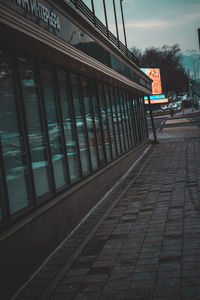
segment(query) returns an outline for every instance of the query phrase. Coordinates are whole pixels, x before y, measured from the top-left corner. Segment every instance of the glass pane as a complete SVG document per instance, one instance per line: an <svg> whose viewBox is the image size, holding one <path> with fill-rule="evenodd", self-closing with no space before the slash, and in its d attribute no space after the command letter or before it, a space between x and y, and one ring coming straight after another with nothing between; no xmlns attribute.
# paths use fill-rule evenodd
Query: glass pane
<svg viewBox="0 0 200 300"><path fill-rule="evenodd" d="M99 84L98 86L99 96L100 108L102 120L102 124L104 137L105 145L107 160L108 161L112 160L111 159L111 149L110 134L108 125L107 118L106 106L104 97L103 93L103 89L102 85Z"/></svg>
<svg viewBox="0 0 200 300"><path fill-rule="evenodd" d="M83 111L81 105L81 100L80 89L78 81L78 78L74 76L71 76L71 81L73 98L73 102L75 114L77 132L78 136L78 138L80 153L81 162L83 175L90 173L89 160L88 144L87 141L86 130L84 122Z"/></svg>
<svg viewBox="0 0 200 300"><path fill-rule="evenodd" d="M0 51L0 132L2 145L2 149L5 169L10 208L12 214L28 206L27 185L26 186L25 173L27 176L27 169L23 163L22 156L23 152L21 146L21 141L22 137L19 132L15 102L15 96L13 88L13 83L11 65L10 61L7 55Z"/></svg>
<svg viewBox="0 0 200 300"><path fill-rule="evenodd" d="M65 184L67 180L65 174L65 163L64 154L61 147L61 130L60 125L58 121L57 116L56 100L54 90L55 83L53 79L53 75L51 69L45 66L41 66L41 76L43 92L45 104L47 122L48 126L48 132L50 144L50 148L54 175L55 184L57 189L61 187Z"/></svg>
<svg viewBox="0 0 200 300"><path fill-rule="evenodd" d="M74 125L72 122L72 120L70 112L70 106L68 90L68 83L65 72L61 71L57 71L58 85L61 104L63 123L64 128L65 138L67 153L69 169L70 177L71 182L75 181L80 178L80 174L79 161L78 157L77 146L74 131Z"/></svg>
<svg viewBox="0 0 200 300"><path fill-rule="evenodd" d="M113 157L114 159L117 155L116 150L115 130L113 120L113 114L112 107L110 105L110 97L108 88L106 85L104 86L105 90L106 105L107 109L108 123L109 127L110 135L112 150Z"/></svg>
<svg viewBox="0 0 200 300"><path fill-rule="evenodd" d="M133 139L132 134L130 120L130 118L128 106L126 93L124 91L124 109L126 117L126 122L127 126L128 136L130 148L133 146L133 142L132 139Z"/></svg>
<svg viewBox="0 0 200 300"><path fill-rule="evenodd" d="M128 95L127 98L127 108L129 117L130 123L131 132L133 145L137 144L136 143L135 131L134 118L134 114L131 103L130 95Z"/></svg>
<svg viewBox="0 0 200 300"><path fill-rule="evenodd" d="M115 95L113 89L114 88L110 88L111 101L112 105L113 119L114 125L114 129L116 138L117 148L118 156L121 152L121 145L120 134L120 130L119 126L117 110L116 103Z"/></svg>
<svg viewBox="0 0 200 300"><path fill-rule="evenodd" d="M136 119L137 125L138 137L138 141L140 144L141 140L141 130L140 123L139 112L138 99L135 99L134 103L135 102Z"/></svg>
<svg viewBox="0 0 200 300"><path fill-rule="evenodd" d="M95 15L105 26L105 16L104 12L103 1L101 0L99 1L94 1L94 5Z"/></svg>
<svg viewBox="0 0 200 300"><path fill-rule="evenodd" d="M92 9L91 0L82 0L87 6L92 12Z"/></svg>
<svg viewBox="0 0 200 300"><path fill-rule="evenodd" d="M83 80L82 81L82 86L83 98L85 114L87 130L88 134L89 144L91 158L92 164L92 169L94 170L98 168L97 151L97 147L95 135L95 129L93 125L94 120L93 118L91 104L90 102L89 89L87 81Z"/></svg>
<svg viewBox="0 0 200 300"><path fill-rule="evenodd" d="M98 149L100 164L100 165L104 163L105 162L104 158L102 145L103 143L102 139L100 123L99 116L99 111L97 101L96 94L96 90L95 86L92 86L91 89L91 94L92 102L94 117L95 124L96 130L97 139Z"/></svg>
<svg viewBox="0 0 200 300"><path fill-rule="evenodd" d="M138 127L137 116L136 105L136 101L134 98L132 101L132 105L134 113L134 122L135 126L136 138L136 142L138 145L139 141L139 136Z"/></svg>
<svg viewBox="0 0 200 300"><path fill-rule="evenodd" d="M18 61L23 95L25 110L27 126L29 143L30 147L33 173L36 193L36 196L40 196L43 195L49 191L49 186L47 172L47 163L45 155L44 137L44 133L41 128L39 113L38 99L37 92L37 85L35 79L34 68L32 63L23 58L19 58Z"/></svg>
<svg viewBox="0 0 200 300"><path fill-rule="evenodd" d="M122 118L121 107L119 97L117 90L115 90L116 100L117 114L119 126L120 134L121 143L122 147L122 152L125 152L126 150L126 145L124 133L123 121Z"/></svg>
<svg viewBox="0 0 200 300"><path fill-rule="evenodd" d="M125 141L126 145L126 150L130 149L129 148L129 143L128 132L127 123L127 119L124 107L124 101L123 94L120 90L120 105L122 117L122 121L124 130Z"/></svg>

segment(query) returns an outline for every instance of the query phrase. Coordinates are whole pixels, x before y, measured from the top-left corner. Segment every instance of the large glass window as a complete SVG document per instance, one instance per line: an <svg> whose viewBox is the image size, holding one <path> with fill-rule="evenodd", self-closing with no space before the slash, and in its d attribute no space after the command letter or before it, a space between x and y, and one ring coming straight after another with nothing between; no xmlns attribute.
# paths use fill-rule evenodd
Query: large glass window
<svg viewBox="0 0 200 300"><path fill-rule="evenodd" d="M136 114L137 129L138 137L138 141L140 144L141 140L141 130L140 121L140 117L139 106L138 99L137 97L134 101Z"/></svg>
<svg viewBox="0 0 200 300"><path fill-rule="evenodd" d="M36 192L36 196L41 196L49 191L49 186L47 172L47 167L48 165L45 154L45 138L44 133L41 128L41 124L40 120L39 111L38 99L37 86L35 79L34 67L32 63L24 58L18 58L19 67L23 96L25 109L26 119L28 134L29 143L31 152L32 165L35 187Z"/></svg>
<svg viewBox="0 0 200 300"><path fill-rule="evenodd" d="M120 129L119 125L117 109L115 96L114 91L112 87L110 87L110 91L111 101L112 111L114 126L115 135L116 139L117 147L117 151L118 155L122 152L120 134Z"/></svg>
<svg viewBox="0 0 200 300"><path fill-rule="evenodd" d="M130 149L130 143L129 136L128 132L127 119L124 103L123 91L121 89L119 94L120 96L120 104L122 119L124 131L125 139L126 146L126 150Z"/></svg>
<svg viewBox="0 0 200 300"><path fill-rule="evenodd" d="M98 165L97 152L97 140L95 134L95 130L93 114L91 104L91 99L90 99L88 83L87 81L82 79L81 82L82 86L83 100L84 105L85 115L87 130L88 135L90 152L92 164L92 168L93 170L97 169Z"/></svg>
<svg viewBox="0 0 200 300"><path fill-rule="evenodd" d="M51 156L53 168L54 175L55 185L57 189L61 187L66 184L67 180L65 170L66 172L65 165L65 161L64 154L62 149L61 140L61 130L60 125L58 121L57 115L58 115L57 111L56 102L55 91L54 89L55 83L52 72L50 68L46 66L41 66L41 76L42 86L44 98L48 131L50 146Z"/></svg>
<svg viewBox="0 0 200 300"><path fill-rule="evenodd" d="M128 133L128 138L130 147L134 146L133 145L133 136L132 132L130 115L130 111L127 100L127 96L124 90L124 110L126 118L127 129Z"/></svg>
<svg viewBox="0 0 200 300"><path fill-rule="evenodd" d="M28 176L26 166L24 166L24 161L23 156L24 152L21 145L22 137L19 130L17 116L15 95L13 85L13 79L12 74L11 63L8 56L4 52L0 51L0 135L2 146L2 154L4 162L5 172L9 201L10 210L11 214L15 213L24 208L28 206L28 200L26 180L25 177Z"/></svg>
<svg viewBox="0 0 200 300"><path fill-rule="evenodd" d="M66 147L67 153L69 170L70 178L71 182L75 181L81 177L80 172L79 160L78 156L77 145L75 135L75 125L73 124L73 120L70 107L69 88L68 81L66 75L64 71L59 70L57 73L58 84L61 106L62 114L62 118L64 130Z"/></svg>
<svg viewBox="0 0 200 300"><path fill-rule="evenodd" d="M71 75L71 85L72 89L73 103L75 114L76 126L78 137L79 146L81 162L82 170L84 176L90 172L90 163L89 159L90 159L89 155L88 142L86 132L86 128L84 120L83 111L81 100L80 86L79 83L78 77L74 75Z"/></svg>
<svg viewBox="0 0 200 300"><path fill-rule="evenodd" d="M94 119L96 131L97 142L100 165L104 164L105 160L103 152L103 146L102 148L103 143L101 131L101 127L100 123L99 114L100 113L98 104L97 103L96 88L92 83L90 86L91 90L90 91L91 95L92 105L94 117Z"/></svg>
<svg viewBox="0 0 200 300"><path fill-rule="evenodd" d="M110 136L112 151L113 158L115 158L117 155L116 142L115 135L115 131L113 119L113 114L112 107L110 101L110 95L108 87L106 85L104 86L105 92L106 105L108 121Z"/></svg>
<svg viewBox="0 0 200 300"><path fill-rule="evenodd" d="M135 145L137 144L136 133L135 123L134 121L135 117L133 108L132 101L130 95L131 94L127 95L127 104L129 116L131 131L133 144Z"/></svg>
<svg viewBox="0 0 200 300"><path fill-rule="evenodd" d="M98 87L99 99L100 107L102 122L103 131L105 146L106 151L107 161L110 161L111 159L111 146L110 135L108 122L107 117L106 105L104 97L103 88L101 84L99 84Z"/></svg>
<svg viewBox="0 0 200 300"><path fill-rule="evenodd" d="M121 108L121 105L118 92L116 88L115 90L116 100L117 113L119 126L120 132L120 136L122 148L122 152L125 152L127 145L126 147L125 131L123 120Z"/></svg>
<svg viewBox="0 0 200 300"><path fill-rule="evenodd" d="M37 89L37 85L35 80L34 65L29 61L24 58L18 58L19 69L24 102L26 118L27 127L29 143L30 147L34 180L35 186L36 196L41 196L49 191L49 186L47 173L47 169L48 163L45 154L45 136L43 131L42 131L39 112L38 96Z"/></svg>

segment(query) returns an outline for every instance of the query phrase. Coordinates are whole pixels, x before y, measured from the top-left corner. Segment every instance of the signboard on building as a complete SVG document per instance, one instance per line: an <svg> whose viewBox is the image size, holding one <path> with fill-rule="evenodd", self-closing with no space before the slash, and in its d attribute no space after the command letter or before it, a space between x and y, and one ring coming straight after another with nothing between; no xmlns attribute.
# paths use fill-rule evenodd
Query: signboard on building
<svg viewBox="0 0 200 300"><path fill-rule="evenodd" d="M166 99L164 94L162 94L162 86L161 82L160 69L158 68L142 68L141 70L148 76L153 80L152 85L152 94L154 95L150 96L151 105L152 104L162 103L166 103L168 102L168 98L167 97ZM145 104L148 104L148 96L144 97Z"/></svg>
<svg viewBox="0 0 200 300"><path fill-rule="evenodd" d="M162 94L162 87L161 82L160 69L158 68L142 68L141 70L149 77L153 80L152 87L152 93L153 95L158 94Z"/></svg>

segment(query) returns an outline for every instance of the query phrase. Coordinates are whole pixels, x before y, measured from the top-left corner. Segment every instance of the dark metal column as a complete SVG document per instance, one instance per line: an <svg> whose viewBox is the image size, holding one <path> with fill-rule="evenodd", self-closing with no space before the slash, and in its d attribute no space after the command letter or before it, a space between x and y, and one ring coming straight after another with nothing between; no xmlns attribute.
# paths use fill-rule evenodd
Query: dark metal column
<svg viewBox="0 0 200 300"><path fill-rule="evenodd" d="M154 139L154 143L158 143L158 141L156 135L154 123L152 111L151 106L150 100L150 96L148 96L148 103L150 115L152 127Z"/></svg>
<svg viewBox="0 0 200 300"><path fill-rule="evenodd" d="M118 27L117 18L116 11L115 0L113 0L113 4L114 14L115 19L116 31L117 37L118 47L119 45L119 34Z"/></svg>
<svg viewBox="0 0 200 300"><path fill-rule="evenodd" d="M123 26L124 38L126 49L126 53L127 51L127 44L126 33L125 28L124 17L122 3L123 0L120 0L120 6L121 10L122 22Z"/></svg>
<svg viewBox="0 0 200 300"><path fill-rule="evenodd" d="M103 0L104 11L106 26L107 36L109 39L109 34L108 23L106 9L105 0Z"/></svg>

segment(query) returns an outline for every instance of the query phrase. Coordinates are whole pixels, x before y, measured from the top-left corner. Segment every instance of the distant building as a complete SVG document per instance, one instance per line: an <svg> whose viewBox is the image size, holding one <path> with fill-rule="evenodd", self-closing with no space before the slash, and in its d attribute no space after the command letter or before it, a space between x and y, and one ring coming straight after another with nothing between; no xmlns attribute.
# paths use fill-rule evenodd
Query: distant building
<svg viewBox="0 0 200 300"><path fill-rule="evenodd" d="M137 157L149 144L143 97L151 94L151 79L147 76L131 61L131 57L122 42L119 49L115 40L95 18L95 23L100 29L96 28L91 22L94 16L87 10L88 19L77 10L72 1L30 0L23 1L0 0L0 150L0 255L1 299L8 299L17 291L44 260L72 230L113 184L132 164ZM84 2L76 0L80 7Z"/></svg>

